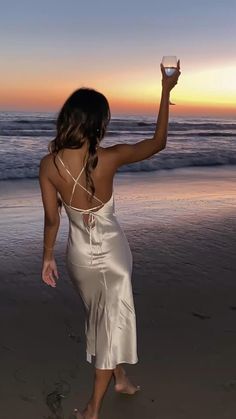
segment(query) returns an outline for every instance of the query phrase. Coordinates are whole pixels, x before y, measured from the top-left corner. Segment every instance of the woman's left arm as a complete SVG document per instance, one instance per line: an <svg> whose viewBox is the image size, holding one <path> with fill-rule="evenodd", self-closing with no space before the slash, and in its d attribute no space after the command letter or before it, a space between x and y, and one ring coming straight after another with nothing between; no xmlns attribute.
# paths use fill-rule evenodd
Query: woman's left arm
<svg viewBox="0 0 236 419"><path fill-rule="evenodd" d="M56 238L60 223L60 216L58 204L57 190L51 181L48 175L49 173L49 156L47 155L42 159L40 163L39 176L39 180L41 191L42 199L44 210L44 237L43 252L42 275L42 280L49 285L56 287L55 276L58 280L58 273L53 251Z"/></svg>

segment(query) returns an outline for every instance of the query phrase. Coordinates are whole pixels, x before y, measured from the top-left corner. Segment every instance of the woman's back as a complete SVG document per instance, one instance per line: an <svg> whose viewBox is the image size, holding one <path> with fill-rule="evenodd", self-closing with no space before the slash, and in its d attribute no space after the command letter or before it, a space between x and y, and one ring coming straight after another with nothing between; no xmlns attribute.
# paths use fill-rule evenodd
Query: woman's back
<svg viewBox="0 0 236 419"><path fill-rule="evenodd" d="M111 197L113 190L113 180L115 172L115 167L112 163L112 159L109 159L109 151L101 147L97 149L98 161L96 168L92 171L91 176L94 183L95 193L91 200L91 192L86 184L86 180L84 158L86 154L86 150L84 146L83 149L64 149L59 151L56 155L51 157L50 165L52 180L63 201L68 205L72 205L73 207L87 209L92 208L108 201Z"/></svg>

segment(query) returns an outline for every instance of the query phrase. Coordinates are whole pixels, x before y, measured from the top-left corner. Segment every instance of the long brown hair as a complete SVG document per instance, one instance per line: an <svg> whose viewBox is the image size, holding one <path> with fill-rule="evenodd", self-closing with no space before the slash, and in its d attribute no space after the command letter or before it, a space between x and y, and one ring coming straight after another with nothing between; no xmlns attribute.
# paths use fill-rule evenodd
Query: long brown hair
<svg viewBox="0 0 236 419"><path fill-rule="evenodd" d="M49 144L49 151L55 154L54 161L58 151L65 148L76 149L80 149L87 140L88 142L88 154L85 158L86 163L85 167L86 181L86 187L90 189L91 193L91 201L95 191L95 187L91 175L92 170L97 166L98 158L96 148L104 136L111 117L109 104L105 96L101 93L91 88L81 87L70 95L62 107L58 115L56 124L57 132L56 136Z"/></svg>

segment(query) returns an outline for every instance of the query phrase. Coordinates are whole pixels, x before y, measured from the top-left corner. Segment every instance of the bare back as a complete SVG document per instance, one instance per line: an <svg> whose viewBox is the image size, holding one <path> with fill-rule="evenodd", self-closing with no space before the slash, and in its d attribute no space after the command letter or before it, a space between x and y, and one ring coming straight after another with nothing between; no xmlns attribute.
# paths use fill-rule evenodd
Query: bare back
<svg viewBox="0 0 236 419"><path fill-rule="evenodd" d="M72 196L73 200L71 204L75 207L85 209L89 209L99 204L108 202L111 198L113 191L113 179L118 167L145 159L162 150L163 146L160 137L145 139L134 144L118 144L108 147L97 147L98 162L96 168L92 171L91 175L95 188L95 196L91 199L91 190L89 194L89 187L86 188L86 177L84 169L83 171L84 160L87 150L87 142L79 149L71 149L65 148L54 154L49 154L42 159L40 167L41 179L46 176L60 195L65 204L69 204ZM42 192L44 189L45 203L52 194L47 188L43 187L43 179L41 183ZM75 185L75 181L80 173L79 185Z"/></svg>
<svg viewBox="0 0 236 419"><path fill-rule="evenodd" d="M86 188L86 177L83 163L86 152L86 148L76 149L64 149L59 151L58 154L52 155L49 163L48 164L48 170L50 170L50 178L63 200L67 204L77 208L84 209L100 206L110 200L113 190L113 180L116 169L114 164L112 166L112 159L108 157L109 152L104 148L100 147L97 149L98 161L96 168L92 171L91 176L93 180L95 188L95 194L91 202L91 192L88 186Z"/></svg>

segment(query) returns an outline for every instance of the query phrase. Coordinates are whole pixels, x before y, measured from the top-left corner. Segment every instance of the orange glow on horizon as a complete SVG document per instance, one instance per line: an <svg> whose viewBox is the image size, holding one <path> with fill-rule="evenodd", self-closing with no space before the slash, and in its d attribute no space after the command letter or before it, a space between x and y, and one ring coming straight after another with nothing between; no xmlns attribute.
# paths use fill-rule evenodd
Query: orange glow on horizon
<svg viewBox="0 0 236 419"><path fill-rule="evenodd" d="M69 94L54 96L50 99L49 97L43 94L35 96L28 95L23 98L21 97L6 97L2 96L1 101L5 105L0 107L4 110L33 111L49 111L57 113L71 92L67 92ZM232 104L214 103L198 103L183 101L179 98L175 98L171 96L171 100L177 105L170 107L170 116L218 116L236 118L236 107ZM120 114L130 113L142 115L142 114L153 115L157 115L159 108L160 96L157 98L156 103L153 101L123 100L115 98L110 98L106 95L110 104L111 114L121 113Z"/></svg>
<svg viewBox="0 0 236 419"><path fill-rule="evenodd" d="M3 80L1 85L0 106L2 110L49 111L57 112L71 93L78 88L82 86L92 87L105 95L109 102L112 114L119 113L123 114L128 113L157 115L159 109L161 85L160 75L154 70L150 75L142 69L135 72L121 74L117 71L111 74L98 74L91 83L91 76L76 78L63 77L63 81L58 77L37 80L36 75L28 83L15 80L15 85L8 80ZM177 86L171 93L171 99L177 106L170 106L170 115L189 116L208 116L236 117L236 101L235 97L236 85L235 73L236 65L220 67L214 67L201 70L188 70L185 75L183 70Z"/></svg>
<svg viewBox="0 0 236 419"><path fill-rule="evenodd" d="M170 98L176 105L170 107L170 116L212 116L236 118L236 107L231 104L207 104L184 102L179 99ZM61 97L59 95L58 99L53 98L50 100L43 95L40 97L25 97L23 101L21 97L14 99L14 103L10 98L3 99L4 106L1 106L2 110L29 111L48 111L57 113L60 109L68 95ZM124 114L129 113L127 114L152 115L157 115L159 108L160 96L156 102L148 102L125 100L109 99L111 114L115 114L117 113Z"/></svg>

